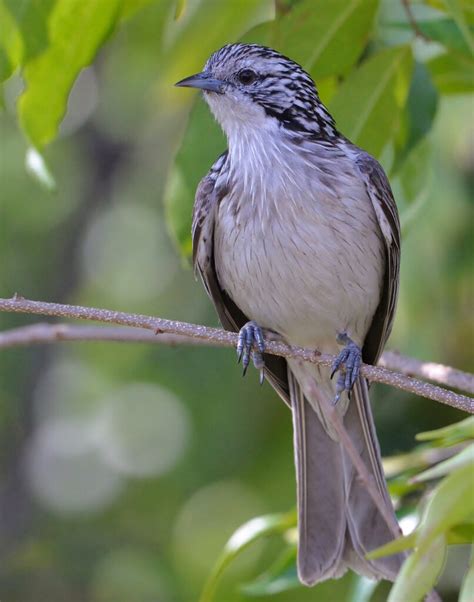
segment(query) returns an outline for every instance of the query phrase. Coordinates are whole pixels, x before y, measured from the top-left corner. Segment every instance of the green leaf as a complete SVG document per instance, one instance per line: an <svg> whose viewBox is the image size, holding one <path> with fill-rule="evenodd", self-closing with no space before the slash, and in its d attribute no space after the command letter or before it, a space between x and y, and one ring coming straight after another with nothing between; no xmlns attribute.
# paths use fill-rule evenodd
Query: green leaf
<svg viewBox="0 0 474 602"><path fill-rule="evenodd" d="M27 171L47 190L53 193L56 189L56 182L42 154L35 149L31 147L27 150L25 162Z"/></svg>
<svg viewBox="0 0 474 602"><path fill-rule="evenodd" d="M388 556L394 554L413 548L415 546L417 537L417 536L415 531L408 535L400 537L372 551L366 555L368 559L376 559L382 557Z"/></svg>
<svg viewBox="0 0 474 602"><path fill-rule="evenodd" d="M18 25L10 11L5 0L0 0L0 14L1 32L0 39L0 81L6 80L14 71L19 65L23 55L23 42Z"/></svg>
<svg viewBox="0 0 474 602"><path fill-rule="evenodd" d="M417 546L418 550L425 550L440 535L447 532L454 525L463 523L467 517L474 515L474 497L472 493L474 489L474 474L471 463L459 468L441 481L434 490L426 508L423 518L418 529Z"/></svg>
<svg viewBox="0 0 474 602"><path fill-rule="evenodd" d="M48 19L49 45L46 50L31 58L24 69L26 88L19 101L19 109L20 121L27 136L36 148L41 148L57 134L58 128L66 109L68 95L81 69L91 63L97 52L115 25L119 12L120 0L107 0L107 2L83 2L83 0L61 0L55 6Z"/></svg>
<svg viewBox="0 0 474 602"><path fill-rule="evenodd" d="M243 594L250 596L255 596L272 595L300 587L300 583L298 577L296 567L296 546L292 546L284 549L283 553L267 571L253 582L245 584L240 588Z"/></svg>
<svg viewBox="0 0 474 602"><path fill-rule="evenodd" d="M472 602L472 597L474 590L474 546L471 549L471 559L469 568L463 581L460 593L459 602Z"/></svg>
<svg viewBox="0 0 474 602"><path fill-rule="evenodd" d="M411 602L418 602L422 600L425 594L432 589L443 566L446 550L446 543L443 536L439 536L435 540L431 542L428 548L423 551L417 550L410 555L404 563L388 597L388 602L399 602L402 600L408 600Z"/></svg>
<svg viewBox="0 0 474 602"><path fill-rule="evenodd" d="M467 23L463 9L462 3L458 0L444 0L465 41L469 48L472 55L474 52L474 40L470 29Z"/></svg>
<svg viewBox="0 0 474 602"><path fill-rule="evenodd" d="M283 532L294 526L296 519L295 512L291 512L286 514L280 514L268 515L255 518L249 521L237 529L228 541L220 557L216 563L207 581L200 597L200 602L209 602L213 599L219 581L222 574L225 569L241 552L258 539Z"/></svg>
<svg viewBox="0 0 474 602"><path fill-rule="evenodd" d="M457 0L465 19L468 24L474 24L474 3L470 0ZM445 0L425 0L425 3L430 6L444 12L447 12L449 8L449 3Z"/></svg>
<svg viewBox="0 0 474 602"><path fill-rule="evenodd" d="M413 481L417 482L424 481L440 477L450 473L459 468L470 465L472 470L474 471L474 444L471 444L459 453L449 459L444 461L414 477Z"/></svg>
<svg viewBox="0 0 474 602"><path fill-rule="evenodd" d="M424 64L416 62L414 69L407 101L403 115L404 119L404 127L400 129L403 134L397 145L398 146L392 170L392 176L401 167L410 153L431 130L436 113L438 102L438 93L431 80L429 72Z"/></svg>
<svg viewBox="0 0 474 602"><path fill-rule="evenodd" d="M345 74L359 57L368 41L378 7L377 0L303 0L297 4L293 9L276 20L256 27L244 36L243 41L260 43L275 48L298 62L318 79L331 75Z"/></svg>
<svg viewBox="0 0 474 602"><path fill-rule="evenodd" d="M459 544L468 544L474 541L474 522L467 522L459 525L452 527L448 533L448 544L452 545Z"/></svg>
<svg viewBox="0 0 474 602"><path fill-rule="evenodd" d="M400 214L400 219L402 231L402 236L406 235L409 227L416 223L416 218L422 215L422 210L429 199L430 195L433 178L432 148L431 141L425 138L410 152L407 158L403 163L396 180L392 182L397 200L404 200ZM398 194L397 184L400 184L400 193Z"/></svg>
<svg viewBox="0 0 474 602"><path fill-rule="evenodd" d="M471 51L465 39L459 35L459 29L455 21L449 18L435 19L425 20L417 19L416 24L420 31L430 40L440 43L448 49L471 56ZM389 27L410 31L412 31L412 24L408 22L391 22ZM470 31L474 31L473 26L468 26Z"/></svg>
<svg viewBox="0 0 474 602"><path fill-rule="evenodd" d="M175 20L179 20L184 14L186 10L186 8L187 0L176 0L175 12L174 16Z"/></svg>
<svg viewBox="0 0 474 602"><path fill-rule="evenodd" d="M416 435L416 439L419 441L424 441L439 440L446 445L447 444L452 444L472 439L474 439L474 416L469 416L469 417L458 422L439 429L423 432Z"/></svg>
<svg viewBox="0 0 474 602"><path fill-rule="evenodd" d="M387 143L392 139L400 119L401 112L407 100L413 64L410 46L400 46L383 50L372 56L348 77L331 101L330 108L336 119L339 129L351 140L375 156L379 157Z"/></svg>
<svg viewBox="0 0 474 602"><path fill-rule="evenodd" d="M474 91L474 61L467 57L448 52L434 58L427 62L427 66L430 72L433 81L438 90L445 94L466 93Z"/></svg>

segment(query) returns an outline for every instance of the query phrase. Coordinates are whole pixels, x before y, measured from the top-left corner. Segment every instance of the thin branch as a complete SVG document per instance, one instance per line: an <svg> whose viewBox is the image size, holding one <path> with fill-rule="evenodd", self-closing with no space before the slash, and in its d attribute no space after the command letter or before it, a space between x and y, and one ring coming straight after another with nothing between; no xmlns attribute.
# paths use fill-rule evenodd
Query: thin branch
<svg viewBox="0 0 474 602"><path fill-rule="evenodd" d="M208 339L198 339L190 336L178 334L153 333L141 328L100 326L82 326L63 323L61 324L44 322L16 328L0 332L0 349L19 346L54 343L61 341L76 341L129 342L153 344L164 344L170 346L186 345L215 347L224 343L217 343ZM453 368L442 364L427 362L403 355L396 351L384 351L377 365L405 375L429 380L448 387L474 394L474 375Z"/></svg>
<svg viewBox="0 0 474 602"><path fill-rule="evenodd" d="M385 351L379 361L379 365L404 374L410 376L427 379L434 382L463 391L474 394L474 375L442 364L431 362L424 362L415 358L407 357L395 351Z"/></svg>
<svg viewBox="0 0 474 602"><path fill-rule="evenodd" d="M409 22L414 32L417 37L422 39L425 41L430 41L430 38L423 33L420 28L414 16L411 5L410 0L400 0L403 6L407 16Z"/></svg>
<svg viewBox="0 0 474 602"><path fill-rule="evenodd" d="M237 343L237 334L220 329L137 314L132 314L104 309L31 301L16 295L11 299L0 299L0 311L41 315L95 321L150 330L161 336L165 334L183 336L201 343L231 347L235 347ZM361 373L370 381L383 383L443 403L470 413L474 413L474 399L381 367L362 364ZM266 340L266 351L275 355L294 358L330 367L334 357L315 350L288 345L282 342ZM131 336L138 336L130 334L125 340L135 340Z"/></svg>

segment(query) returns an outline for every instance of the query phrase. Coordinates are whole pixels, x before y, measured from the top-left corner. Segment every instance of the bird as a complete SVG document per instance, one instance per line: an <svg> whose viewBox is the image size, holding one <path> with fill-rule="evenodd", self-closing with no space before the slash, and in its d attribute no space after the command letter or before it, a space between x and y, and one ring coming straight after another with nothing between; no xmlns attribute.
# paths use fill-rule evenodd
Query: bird
<svg viewBox="0 0 474 602"><path fill-rule="evenodd" d="M199 89L226 136L228 146L200 182L196 192L192 223L193 263L225 329L239 333L237 351L245 371L251 361L292 411L297 489L298 544L297 567L300 583L310 586L327 579L339 578L349 569L373 579L395 580L405 556L400 553L370 561L365 554L391 540L400 532L385 481L369 397L369 385L359 370L362 362L375 365L390 334L398 295L400 254L400 227L396 204L385 172L375 158L346 139L320 99L314 80L299 64L274 49L256 44L236 43L224 46L209 57L203 71L179 81L176 86ZM384 517L359 477L320 397L331 400L378 490L391 522ZM291 345L313 348L336 357L332 368L265 353L266 340L282 340Z"/></svg>

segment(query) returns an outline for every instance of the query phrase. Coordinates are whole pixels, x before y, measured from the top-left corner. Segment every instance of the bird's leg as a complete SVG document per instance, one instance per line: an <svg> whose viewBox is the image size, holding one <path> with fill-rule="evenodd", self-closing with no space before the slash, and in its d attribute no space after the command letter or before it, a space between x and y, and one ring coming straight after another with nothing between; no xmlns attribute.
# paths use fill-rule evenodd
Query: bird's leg
<svg viewBox="0 0 474 602"><path fill-rule="evenodd" d="M260 382L262 385L264 378L264 371L265 363L263 358L263 354L265 350L265 343L262 329L255 321L249 321L239 331L237 348L238 362L242 361L243 369L243 375L245 375L251 358L254 365L260 372Z"/></svg>
<svg viewBox="0 0 474 602"><path fill-rule="evenodd" d="M331 368L331 379L340 368L344 366L344 370L339 374L336 386L336 395L334 401L335 405L339 401L341 394L346 390L349 394L359 374L362 361L362 352L360 347L350 339L347 333L342 333L337 336L337 342L345 347L342 350L338 355L334 361Z"/></svg>

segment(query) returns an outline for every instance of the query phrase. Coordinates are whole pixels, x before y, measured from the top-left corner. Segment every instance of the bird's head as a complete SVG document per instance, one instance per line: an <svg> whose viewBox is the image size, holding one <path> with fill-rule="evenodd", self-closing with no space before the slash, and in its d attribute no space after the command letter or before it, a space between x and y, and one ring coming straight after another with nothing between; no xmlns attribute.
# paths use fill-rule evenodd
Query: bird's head
<svg viewBox="0 0 474 602"><path fill-rule="evenodd" d="M202 72L182 80L175 85L182 87L191 87L203 89L205 98L216 118L228 136L242 128L249 129L285 128L292 131L318 137L327 138L334 136L336 132L333 120L320 100L313 80L300 65L272 49L254 44L232 44L225 46L210 56Z"/></svg>

